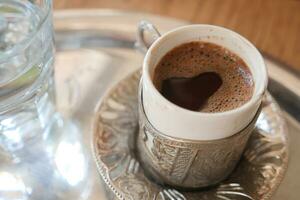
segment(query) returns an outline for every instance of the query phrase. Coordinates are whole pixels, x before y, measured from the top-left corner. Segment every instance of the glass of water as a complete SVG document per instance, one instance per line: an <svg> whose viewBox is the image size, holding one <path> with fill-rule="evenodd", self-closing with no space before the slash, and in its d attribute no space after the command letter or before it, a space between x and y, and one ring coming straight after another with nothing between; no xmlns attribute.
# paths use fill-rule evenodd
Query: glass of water
<svg viewBox="0 0 300 200"><path fill-rule="evenodd" d="M4 151L8 152L15 151L23 147L24 143L39 135L46 134L50 129L55 117L54 92L54 72L53 68L54 52L54 41L52 21L52 0L0 0L0 147Z"/></svg>
<svg viewBox="0 0 300 200"><path fill-rule="evenodd" d="M88 195L90 183L86 178L88 174L89 161L81 144L81 135L79 129L70 121L64 120L56 111L54 89L54 37L52 21L52 0L0 0L0 200L36 200L85 199Z"/></svg>

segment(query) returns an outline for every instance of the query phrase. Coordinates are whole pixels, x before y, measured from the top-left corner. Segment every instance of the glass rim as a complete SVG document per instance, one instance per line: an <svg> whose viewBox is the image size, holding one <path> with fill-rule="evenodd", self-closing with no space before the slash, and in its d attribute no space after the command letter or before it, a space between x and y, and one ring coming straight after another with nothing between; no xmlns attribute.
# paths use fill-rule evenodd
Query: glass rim
<svg viewBox="0 0 300 200"><path fill-rule="evenodd" d="M28 36L23 40L14 45L13 47L8 49L8 50L1 53L0 60L1 63L0 64L4 61L8 60L8 59L13 57L19 54L19 52L23 51L24 49L28 48L35 38L36 36L40 31L43 26L46 22L47 19L51 13L52 9L52 0L43 0L41 1L45 2L45 7L46 11L44 16L43 17L40 21L35 31L32 32L28 34Z"/></svg>

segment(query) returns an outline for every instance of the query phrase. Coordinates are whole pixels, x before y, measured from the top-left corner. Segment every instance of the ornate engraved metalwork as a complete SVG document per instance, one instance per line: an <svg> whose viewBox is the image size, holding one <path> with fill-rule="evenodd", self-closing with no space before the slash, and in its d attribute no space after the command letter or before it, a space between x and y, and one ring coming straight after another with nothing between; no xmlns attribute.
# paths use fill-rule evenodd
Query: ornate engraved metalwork
<svg viewBox="0 0 300 200"><path fill-rule="evenodd" d="M248 126L238 133L230 137L222 139L210 141L201 141L181 139L168 136L155 129L148 120L144 111L142 103L142 92L139 90L139 132L137 142L137 155L144 168L145 172L153 178L159 183L181 188L195 189L196 188L211 186L223 180L232 172L240 158L245 148L247 142L255 126L256 121L260 113L261 109L260 108L255 117Z"/></svg>
<svg viewBox="0 0 300 200"><path fill-rule="evenodd" d="M245 151L238 165L226 180L214 187L204 190L193 192L182 192L157 184L146 177L143 169L140 165L136 156L135 144L138 131L138 84L140 76L140 72L136 72L121 82L113 89L108 94L97 108L94 121L93 152L98 170L106 184L117 199L135 199L146 200L150 199L159 200L181 199L194 200L216 200L229 199L242 200L246 199L265 200L270 198L282 180L287 167L288 159L288 143L287 128L278 106L271 96L267 94L264 100L262 111L256 124L256 129L250 138ZM172 155L175 151L167 147L166 153ZM161 144L158 139L155 145L167 145L168 143ZM192 152L187 151L181 153L185 155ZM145 135L142 139L148 139ZM183 170L183 166L177 170ZM177 179L182 179L179 175ZM188 162L183 165L189 165ZM158 152L156 156L160 156ZM201 173L197 175L201 177Z"/></svg>

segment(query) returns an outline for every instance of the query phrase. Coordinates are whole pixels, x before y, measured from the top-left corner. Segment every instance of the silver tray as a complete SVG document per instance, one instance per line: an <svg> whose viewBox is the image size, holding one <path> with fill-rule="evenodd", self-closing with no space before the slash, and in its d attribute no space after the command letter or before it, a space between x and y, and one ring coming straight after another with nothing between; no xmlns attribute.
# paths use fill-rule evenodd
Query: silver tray
<svg viewBox="0 0 300 200"><path fill-rule="evenodd" d="M84 141L84 147L89 151L84 155L91 160L90 144L92 132L91 129L91 122L97 102L102 98L109 88L140 67L143 56L134 50L134 44L136 25L141 19L146 19L154 23L163 32L181 25L185 24L185 22L157 16L141 13L134 13L111 10L71 10L67 11L59 11L55 13L55 23L57 47L56 66L56 78L59 109L66 117L70 118L78 123L82 130ZM269 90L286 112L284 112L291 138L291 159L287 173L281 185L273 197L273 199L299 199L300 195L300 191L296 189L300 188L300 180L298 173L300 170L300 163L297 159L300 155L300 150L296 149L300 144L300 138L299 134L300 126L298 121L300 117L299 104L300 89L299 79L296 75L291 73L282 65L266 57L266 59L271 79ZM103 186L101 180L96 171L96 167L90 161L91 167L90 172L86 179L89 179L92 184L87 185L89 193L87 199L106 199Z"/></svg>

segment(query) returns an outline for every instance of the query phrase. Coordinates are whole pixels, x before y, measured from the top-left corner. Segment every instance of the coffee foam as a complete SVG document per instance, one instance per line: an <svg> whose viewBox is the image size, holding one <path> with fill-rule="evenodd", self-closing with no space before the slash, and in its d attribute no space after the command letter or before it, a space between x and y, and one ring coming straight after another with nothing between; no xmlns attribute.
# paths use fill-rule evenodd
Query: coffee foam
<svg viewBox="0 0 300 200"><path fill-rule="evenodd" d="M153 80L155 87L159 90L161 89L162 81L169 78L176 77L184 77L186 78L193 77L205 72L215 72L219 74L222 79L223 83L219 89L209 98L204 106L198 111L205 112L222 112L234 109L242 105L251 99L253 94L254 86L253 78L249 69L243 60L233 53L226 49L215 44L204 42L189 42L181 45L168 52L159 62L155 69Z"/></svg>

